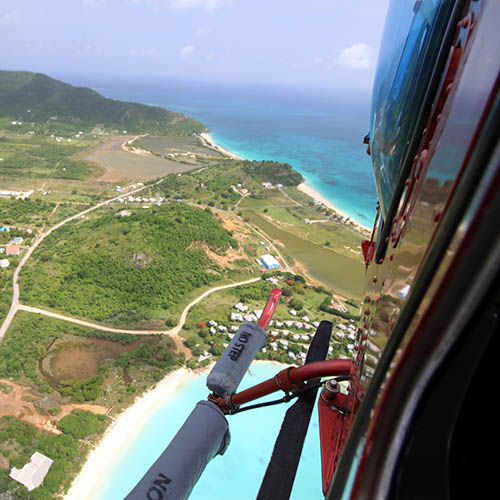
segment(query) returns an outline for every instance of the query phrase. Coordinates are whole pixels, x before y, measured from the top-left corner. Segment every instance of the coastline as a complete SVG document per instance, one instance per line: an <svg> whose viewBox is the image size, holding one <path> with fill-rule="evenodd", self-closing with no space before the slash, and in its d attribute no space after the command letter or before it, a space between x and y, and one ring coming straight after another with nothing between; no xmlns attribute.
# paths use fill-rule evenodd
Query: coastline
<svg viewBox="0 0 500 500"><path fill-rule="evenodd" d="M192 370L182 367L170 373L145 394L141 396L130 406L123 411L108 428L101 439L95 446L88 456L84 465L71 484L70 488L64 497L64 500L86 500L92 496L99 486L102 475L106 473L126 446L134 432L139 431L144 424L154 412L187 383L212 369L213 362L207 368ZM272 364L279 371L291 365L267 360L254 360L252 364ZM248 374L252 375L252 365L248 370Z"/></svg>
<svg viewBox="0 0 500 500"><path fill-rule="evenodd" d="M361 232L365 231L369 233L371 232L371 228L362 224L345 212L341 210L326 198L320 194L313 188L307 184L307 179L296 187L302 192L317 202L322 204L329 208L344 218L348 218L354 225L356 229ZM202 132L199 136L204 144L206 146L233 159L242 160L242 158L216 143L215 142L208 132Z"/></svg>
<svg viewBox="0 0 500 500"><path fill-rule="evenodd" d="M224 155L237 160L242 160L242 158L216 143L215 142L208 132L203 132L198 135L204 143L204 145Z"/></svg>
<svg viewBox="0 0 500 500"><path fill-rule="evenodd" d="M140 428L143 422L163 404L189 381L200 375L201 371L193 371L183 367L168 374L153 388L139 398L121 413L106 431L102 438L88 456L84 465L73 481L68 492L64 497L65 500L85 500L92 497L92 493L98 484L100 475L106 472L116 457L127 444L135 430Z"/></svg>
<svg viewBox="0 0 500 500"><path fill-rule="evenodd" d="M357 230L370 232L372 230L370 228L360 223L354 219L346 213L339 209L332 203L319 193L313 188L307 185L307 181L298 185L296 188L313 199L317 202L322 204L335 212L339 215L344 218L348 218L355 226Z"/></svg>

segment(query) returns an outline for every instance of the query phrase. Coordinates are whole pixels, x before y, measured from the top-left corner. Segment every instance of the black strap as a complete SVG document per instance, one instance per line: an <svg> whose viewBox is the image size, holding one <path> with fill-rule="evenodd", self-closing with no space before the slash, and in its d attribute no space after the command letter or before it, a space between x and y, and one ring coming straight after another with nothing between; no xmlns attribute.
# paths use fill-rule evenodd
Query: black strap
<svg viewBox="0 0 500 500"><path fill-rule="evenodd" d="M313 387L308 391L304 392L286 413L273 452L256 500L288 500L291 493L305 438L314 406L318 387ZM310 345L306 358L305 363L325 360L328 352L332 328L332 322L322 321L319 326ZM318 384L321 379L312 379L306 385L314 386Z"/></svg>

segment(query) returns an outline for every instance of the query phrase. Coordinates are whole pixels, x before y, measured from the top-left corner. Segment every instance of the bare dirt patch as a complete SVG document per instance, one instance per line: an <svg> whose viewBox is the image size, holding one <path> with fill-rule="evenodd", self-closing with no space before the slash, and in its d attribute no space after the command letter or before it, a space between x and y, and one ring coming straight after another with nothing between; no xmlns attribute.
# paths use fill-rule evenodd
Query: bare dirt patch
<svg viewBox="0 0 500 500"><path fill-rule="evenodd" d="M0 382L9 386L11 389L8 393L0 392L0 417L5 416L13 416L31 424L38 428L58 434L60 433L56 426L58 421L64 416L69 414L75 409L80 409L90 411L97 414L105 414L108 410L104 406L85 404L61 404L59 414L52 416L46 415L42 415L35 406L35 402L40 396L34 393L31 387L22 386L10 380L2 379Z"/></svg>
<svg viewBox="0 0 500 500"><path fill-rule="evenodd" d="M79 155L80 159L94 163L103 168L106 172L95 181L106 182L117 182L125 179L134 180L145 180L160 177L172 173L178 173L187 171L195 168L198 164L189 164L178 162L168 159L162 158L139 148L129 147L126 144L137 137L132 135L123 135L119 136L110 136L107 141L93 149L84 152Z"/></svg>
<svg viewBox="0 0 500 500"><path fill-rule="evenodd" d="M97 374L100 361L107 359L115 359L123 352L128 352L136 349L140 340L133 344L125 345L107 340L101 339L87 339L75 338L75 339L56 342L53 345L47 356L43 359L40 367L43 375L47 378L52 385L57 385L60 381L74 378L79 379L87 379Z"/></svg>

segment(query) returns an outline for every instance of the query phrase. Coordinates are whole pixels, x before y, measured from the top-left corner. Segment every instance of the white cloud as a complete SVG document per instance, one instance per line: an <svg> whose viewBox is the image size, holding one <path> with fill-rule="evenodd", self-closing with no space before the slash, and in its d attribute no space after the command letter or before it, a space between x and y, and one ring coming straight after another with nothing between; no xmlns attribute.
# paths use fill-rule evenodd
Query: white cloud
<svg viewBox="0 0 500 500"><path fill-rule="evenodd" d="M104 6L106 2L106 0L82 0L82 3L85 8L90 8L88 9L96 8L102 6Z"/></svg>
<svg viewBox="0 0 500 500"><path fill-rule="evenodd" d="M205 28L201 27L197 29L196 34L199 36L204 36L210 33L211 33L212 30L209 28Z"/></svg>
<svg viewBox="0 0 500 500"><path fill-rule="evenodd" d="M136 48L129 49L129 53L131 56L152 57L156 57L158 54L158 50L154 47L149 48L136 49Z"/></svg>
<svg viewBox="0 0 500 500"><path fill-rule="evenodd" d="M11 11L4 14L0 14L0 24L4 24L7 25L12 23L16 23L21 20L21 13L18 11Z"/></svg>
<svg viewBox="0 0 500 500"><path fill-rule="evenodd" d="M97 46L90 44L86 44L77 48L75 53L79 56L100 56L104 53L103 49Z"/></svg>
<svg viewBox="0 0 500 500"><path fill-rule="evenodd" d="M27 42L23 45L27 50L35 52L54 52L54 47L49 43L42 41L36 41L34 42Z"/></svg>
<svg viewBox="0 0 500 500"><path fill-rule="evenodd" d="M179 55L181 58L186 59L190 58L193 53L195 49L196 48L192 45L186 45L180 50Z"/></svg>
<svg viewBox="0 0 500 500"><path fill-rule="evenodd" d="M136 5L152 5L154 9L159 10L161 6L167 5L172 10L202 9L201 10L213 11L225 5L233 4L233 0L127 0L129 4ZM92 2L102 0L82 0Z"/></svg>
<svg viewBox="0 0 500 500"><path fill-rule="evenodd" d="M233 0L170 0L170 8L174 10L195 9L201 9L205 10L212 11L225 5L231 4Z"/></svg>
<svg viewBox="0 0 500 500"><path fill-rule="evenodd" d="M330 67L339 66L350 68L365 69L373 67L374 64L375 52L373 48L363 43L358 43L345 48L341 53L330 65Z"/></svg>
<svg viewBox="0 0 500 500"><path fill-rule="evenodd" d="M216 55L214 53L210 53L206 56L206 60L209 61L213 61L211 60L215 59Z"/></svg>

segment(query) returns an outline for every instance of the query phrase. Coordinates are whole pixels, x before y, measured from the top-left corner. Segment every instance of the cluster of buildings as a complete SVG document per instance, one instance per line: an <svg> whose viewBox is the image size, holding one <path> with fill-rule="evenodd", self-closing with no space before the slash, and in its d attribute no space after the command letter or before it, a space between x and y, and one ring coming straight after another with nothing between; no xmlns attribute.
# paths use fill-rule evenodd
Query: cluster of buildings
<svg viewBox="0 0 500 500"><path fill-rule="evenodd" d="M34 190L33 189L23 192L24 191L1 190L0 191L0 196L3 197L8 197L6 198L14 197L17 199L21 199L23 200L27 198L33 194Z"/></svg>
<svg viewBox="0 0 500 500"><path fill-rule="evenodd" d="M118 202L121 203L147 203L156 204L161 207L161 203L165 201L165 198L161 196L153 197L145 198L147 197L139 197L129 196L125 198L122 197L118 198Z"/></svg>
<svg viewBox="0 0 500 500"><path fill-rule="evenodd" d="M350 320L348 324L340 323L336 326L338 330L334 330L333 335L339 339L344 340L342 339L347 339L352 341L352 343L347 344L346 347L352 353L354 349L354 342L356 338L356 334L357 330L353 320Z"/></svg>
<svg viewBox="0 0 500 500"><path fill-rule="evenodd" d="M52 133L50 137L55 139L56 142L59 143L63 142L65 140L68 142L72 142L72 138L65 138L61 136L56 136L53 134ZM74 134L73 138L79 139L80 138L84 135L83 131L79 131L78 133ZM55 117L56 119L58 118L56 117ZM33 131L28 132L29 133Z"/></svg>
<svg viewBox="0 0 500 500"><path fill-rule="evenodd" d="M20 254L20 244L22 244L23 240L22 236L15 236L6 246L0 246L0 255L11 256L15 256ZM10 263L7 258L2 258L0 261L0 268L5 268L9 267ZM0 227L0 232L6 233L10 233L10 227L5 225ZM28 231L31 233L31 230Z"/></svg>
<svg viewBox="0 0 500 500"><path fill-rule="evenodd" d="M319 321L312 320L306 315L296 319L284 320L272 319L268 327L272 328L269 333L272 338L276 339L263 349L263 354L270 350L276 352L281 351L285 351L290 359L294 362L304 362L308 346L316 329L319 327ZM353 353L356 333L356 325L352 320L346 323L339 323L333 333L333 337L344 345L349 353ZM230 321L240 323L244 321L250 321L257 322L263 310L249 310L249 307L241 302L233 306L237 312L232 311L230 314ZM228 329L224 326L212 321L209 322L211 334L226 333ZM239 328L237 325L229 326L228 336L232 338ZM292 309L288 311L292 317L297 317L298 312ZM333 353L333 347L329 346L329 354ZM352 343L346 344L344 343L352 339ZM227 342L223 344L227 348ZM340 357L347 358L347 356L341 356Z"/></svg>

